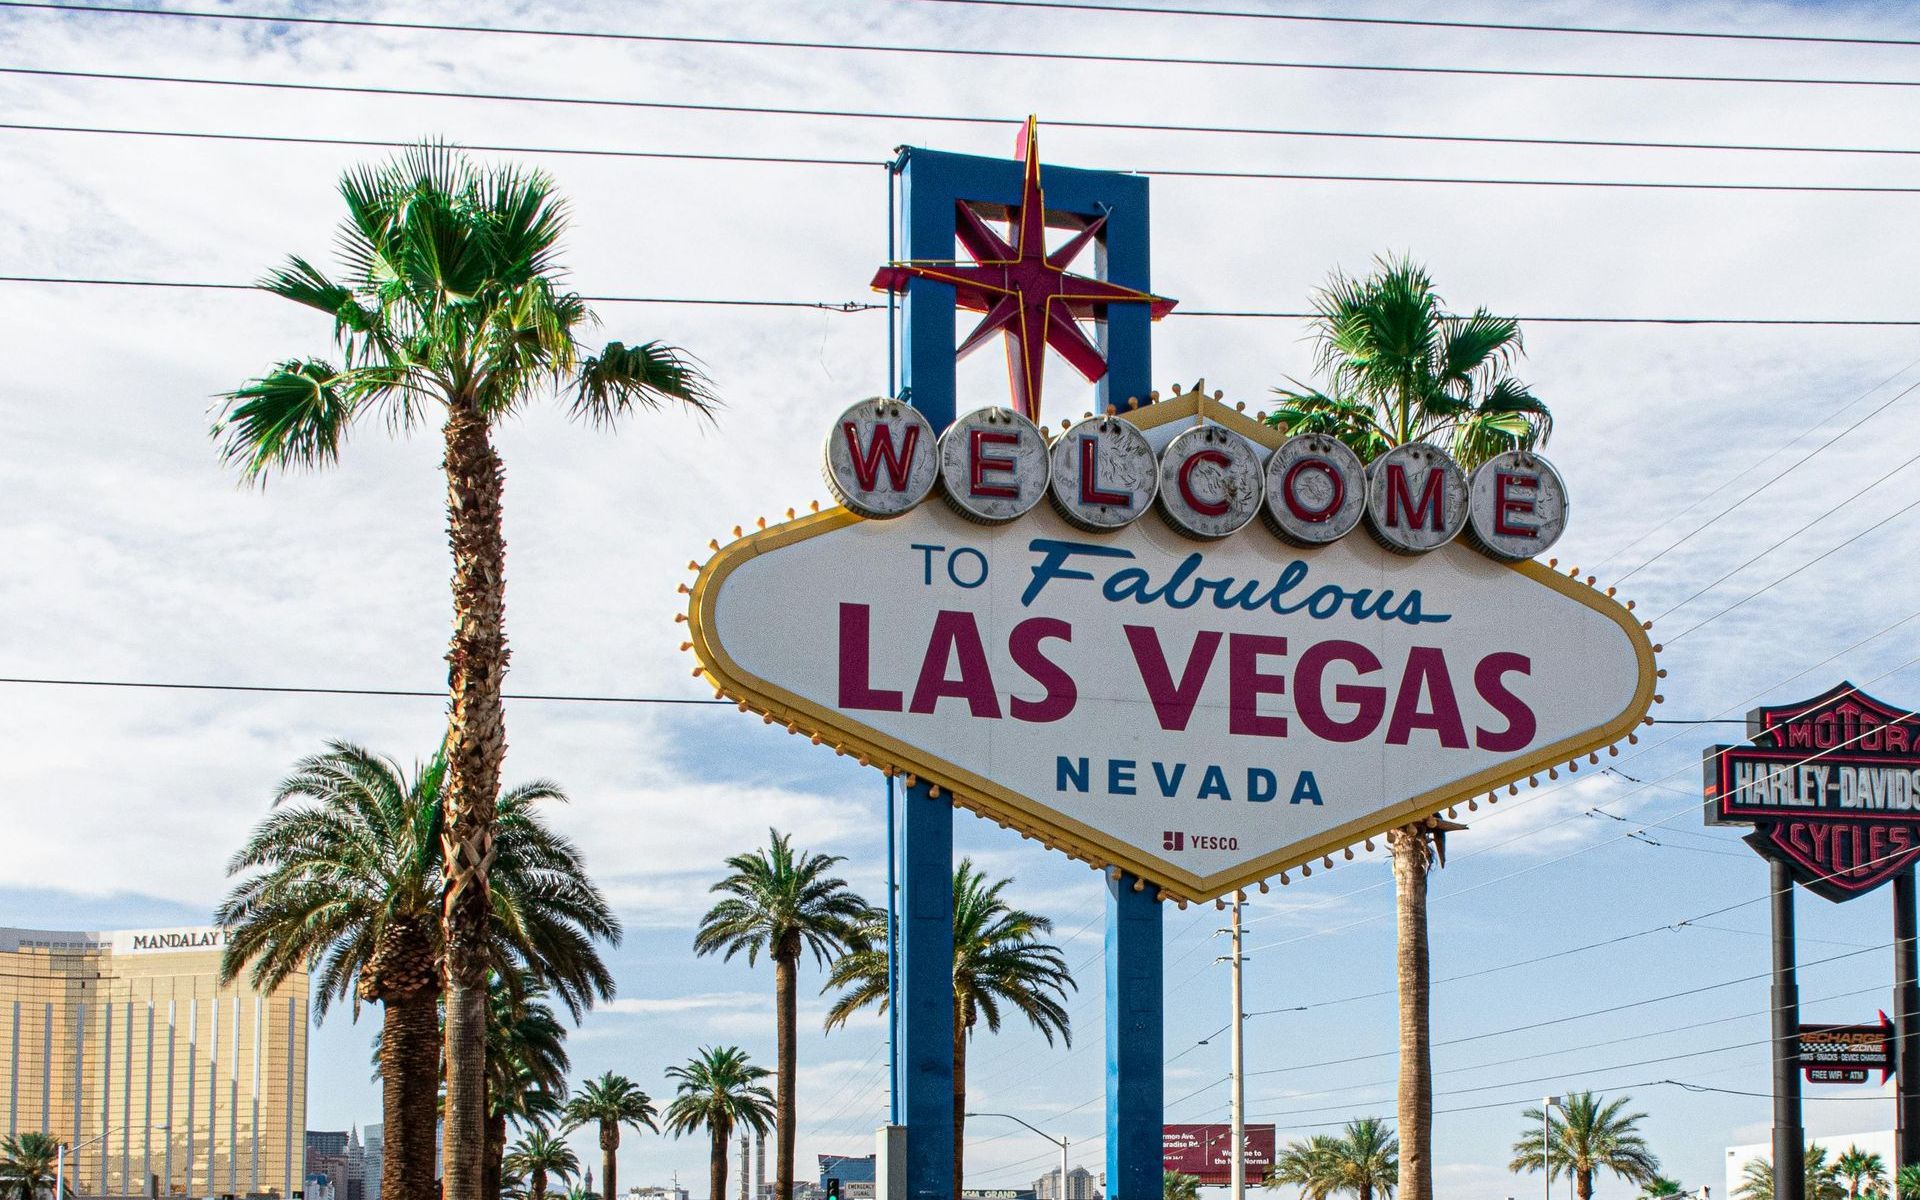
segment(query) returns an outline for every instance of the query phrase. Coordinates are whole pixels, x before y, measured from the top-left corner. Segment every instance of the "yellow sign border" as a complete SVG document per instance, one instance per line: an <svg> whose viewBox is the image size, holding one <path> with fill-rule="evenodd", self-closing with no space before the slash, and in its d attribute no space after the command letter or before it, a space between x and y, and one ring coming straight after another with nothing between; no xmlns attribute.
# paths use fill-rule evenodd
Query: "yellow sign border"
<svg viewBox="0 0 1920 1200"><path fill-rule="evenodd" d="M1203 877L1150 857L1097 829L835 711L791 693L745 671L725 652L714 626L714 610L722 584L735 569L758 555L866 520L839 506L753 533L722 547L701 569L689 592L689 642L703 673L718 693L773 722L890 773L910 774L938 788L950 801L1101 869L1119 868L1189 901L1208 901L1321 859L1357 843L1619 742L1639 725L1654 702L1657 674L1654 647L1633 615L1603 592L1531 560L1503 565L1609 618L1626 633L1640 668L1633 701L1611 721L1279 850L1225 872ZM1216 422L1271 448L1286 435L1221 404L1198 389L1123 416L1145 430L1183 419Z"/></svg>

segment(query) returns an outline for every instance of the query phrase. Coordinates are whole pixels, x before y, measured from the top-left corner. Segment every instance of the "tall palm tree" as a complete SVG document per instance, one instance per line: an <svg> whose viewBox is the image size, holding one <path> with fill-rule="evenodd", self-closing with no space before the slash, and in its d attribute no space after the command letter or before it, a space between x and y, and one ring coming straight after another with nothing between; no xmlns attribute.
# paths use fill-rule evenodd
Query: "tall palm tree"
<svg viewBox="0 0 1920 1200"><path fill-rule="evenodd" d="M771 1073L753 1064L739 1047L706 1047L684 1065L667 1068L667 1075L676 1082L676 1094L665 1112L667 1128L677 1136L705 1129L710 1137L710 1200L726 1200L729 1141L736 1126L763 1136L773 1124L775 1099L760 1081Z"/></svg>
<svg viewBox="0 0 1920 1200"><path fill-rule="evenodd" d="M1845 1182L1848 1200L1859 1200L1863 1194L1870 1195L1884 1191L1887 1179L1884 1159L1878 1154L1865 1151L1850 1143L1834 1162L1836 1177Z"/></svg>
<svg viewBox="0 0 1920 1200"><path fill-rule="evenodd" d="M964 857L953 874L954 968L954 1195L963 1191L967 1051L971 1037L981 1020L993 1034L1000 1031L1004 1005L1019 1013L1052 1044L1055 1035L1071 1045L1070 1019L1064 1003L1067 990L1077 988L1059 947L1040 939L1052 930L1051 919L1010 906L1001 895L1012 879L991 882ZM847 953L836 962L825 987L846 989L829 1010L825 1027L831 1030L865 1007L885 1008L888 999L885 914L876 914L863 921Z"/></svg>
<svg viewBox="0 0 1920 1200"><path fill-rule="evenodd" d="M1405 257L1377 260L1375 273L1359 281L1338 272L1313 297L1316 365L1328 382L1325 390L1302 387L1275 389L1283 404L1268 420L1295 433L1318 432L1340 438L1366 460L1395 446L1414 441L1442 442L1469 468L1500 452L1543 444L1551 433L1551 413L1510 371L1524 350L1518 323L1480 308L1468 317L1449 315L1426 270Z"/></svg>
<svg viewBox="0 0 1920 1200"><path fill-rule="evenodd" d="M1390 1198L1399 1182L1398 1141L1383 1120L1369 1117L1349 1122L1339 1136L1318 1135L1289 1145L1281 1154L1266 1182L1270 1189L1288 1185L1300 1187L1307 1200L1323 1200L1338 1193L1351 1192L1360 1200L1374 1200L1375 1196Z"/></svg>
<svg viewBox="0 0 1920 1200"><path fill-rule="evenodd" d="M407 433L437 417L442 426L454 611L449 652L448 809L442 909L446 935L448 1101L445 1191L450 1200L478 1200L481 1184L486 976L489 968L489 887L505 739L502 684L509 660L504 628L505 546L502 521L503 464L493 445L492 428L550 391L567 390L571 415L598 427L670 401L709 415L717 404L701 372L671 345L613 343L593 354L578 340L595 318L580 296L565 288L558 254L570 217L549 176L515 166L481 167L446 145L420 145L383 164L350 169L338 185L348 213L337 234L343 276L336 280L299 256L265 277L262 288L331 317L340 360L289 358L230 393L213 431L228 462L254 481L274 470L332 465L355 419L376 412L391 432Z"/></svg>
<svg viewBox="0 0 1920 1200"><path fill-rule="evenodd" d="M56 1182L56 1168L60 1142L53 1136L39 1131L0 1138L0 1197L15 1200L41 1200L52 1195ZM73 1194L69 1184L60 1200Z"/></svg>
<svg viewBox="0 0 1920 1200"><path fill-rule="evenodd" d="M1826 1147L1810 1142L1804 1152L1804 1200L1843 1200L1847 1193L1840 1180L1837 1165L1829 1161ZM1774 1200L1775 1191L1773 1166L1767 1159L1755 1158L1747 1161L1742 1167L1742 1182L1732 1194L1740 1200Z"/></svg>
<svg viewBox="0 0 1920 1200"><path fill-rule="evenodd" d="M1543 402L1509 372L1523 351L1518 323L1480 308L1468 317L1449 315L1426 270L1405 257L1377 260L1375 273L1357 280L1337 272L1314 296L1316 364L1327 383L1324 390L1304 386L1276 389L1282 403L1268 421L1295 433L1324 433L1344 441L1366 461L1399 444L1416 441L1444 442L1467 470L1501 452L1543 444L1551 433L1551 414ZM1389 833L1397 892L1400 1013L1400 1073L1398 1121L1402 1152L1402 1200L1432 1200L1431 1130L1432 1094L1428 1017L1427 874L1445 856L1430 822Z"/></svg>
<svg viewBox="0 0 1920 1200"><path fill-rule="evenodd" d="M1162 1200L1199 1200L1199 1177L1168 1169L1163 1171L1163 1193Z"/></svg>
<svg viewBox="0 0 1920 1200"><path fill-rule="evenodd" d="M1894 1179L1894 1191L1899 1200L1920 1200L1920 1164L1910 1164L1897 1169Z"/></svg>
<svg viewBox="0 0 1920 1200"><path fill-rule="evenodd" d="M614 1200L617 1180L617 1153L620 1145L622 1125L659 1132L658 1115L652 1099L629 1079L609 1071L598 1078L585 1081L577 1094L568 1101L562 1110L566 1128L571 1129L591 1125L597 1126L599 1144L603 1157L602 1186L605 1200Z"/></svg>
<svg viewBox="0 0 1920 1200"><path fill-rule="evenodd" d="M381 1192L391 1200L440 1200L434 1167L441 1060L438 1003L442 989L443 940L437 915L447 766L439 754L408 776L396 762L337 740L324 753L301 760L276 793L275 808L228 863L230 875L253 872L237 882L214 918L229 933L221 971L227 982L248 971L255 986L271 989L303 966L316 971L316 1016L341 999L383 1006L378 1056L387 1142ZM555 784L538 782L511 789L501 800L493 872L490 964L500 975L549 987L575 1012L612 993L611 979L595 943L619 941L620 924L588 877L578 847L547 827L536 806L566 798Z"/></svg>
<svg viewBox="0 0 1920 1200"><path fill-rule="evenodd" d="M1571 1094L1566 1098L1560 1119L1543 1128L1544 1114L1539 1106L1524 1111L1523 1118L1531 1122L1528 1134L1514 1144L1510 1171L1548 1171L1550 1180L1565 1173L1573 1175L1578 1200L1592 1200L1594 1176L1604 1169L1633 1184L1649 1184L1658 1174L1659 1164L1637 1128L1647 1114L1622 1112L1631 1101L1626 1095L1609 1100L1591 1091Z"/></svg>
<svg viewBox="0 0 1920 1200"><path fill-rule="evenodd" d="M545 1200L548 1180L570 1181L578 1172L580 1165L576 1154L561 1136L536 1124L512 1145L506 1156L506 1168L527 1181L527 1200Z"/></svg>
<svg viewBox="0 0 1920 1200"><path fill-rule="evenodd" d="M819 966L845 951L858 926L872 915L872 907L831 871L843 857L794 851L790 836L771 829L768 847L727 859L731 873L710 889L727 895L707 912L695 934L694 945L699 956L720 952L725 961L744 950L750 967L764 951L775 966L777 1041L776 1072L777 1109L775 1199L791 1200L794 1175L797 999L796 986L798 963L803 951L810 951Z"/></svg>

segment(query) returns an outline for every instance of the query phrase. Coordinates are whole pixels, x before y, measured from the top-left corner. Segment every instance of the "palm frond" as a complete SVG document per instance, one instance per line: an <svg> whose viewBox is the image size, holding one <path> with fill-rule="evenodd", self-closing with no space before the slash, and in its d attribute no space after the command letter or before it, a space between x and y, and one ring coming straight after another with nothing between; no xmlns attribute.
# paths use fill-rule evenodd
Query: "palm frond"
<svg viewBox="0 0 1920 1200"><path fill-rule="evenodd" d="M339 450L356 411L350 378L322 360L285 360L270 372L225 395L228 402L213 426L213 437L222 442L221 457L250 481L258 482L270 468L330 466L338 460Z"/></svg>

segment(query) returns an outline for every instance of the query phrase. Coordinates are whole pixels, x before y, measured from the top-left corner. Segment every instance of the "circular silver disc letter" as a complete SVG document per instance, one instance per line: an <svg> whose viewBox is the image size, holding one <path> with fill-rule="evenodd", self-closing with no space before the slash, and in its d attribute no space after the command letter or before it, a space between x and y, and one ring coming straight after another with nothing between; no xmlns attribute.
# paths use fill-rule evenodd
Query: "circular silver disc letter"
<svg viewBox="0 0 1920 1200"><path fill-rule="evenodd" d="M927 419L912 407L892 398L878 397L857 402L838 417L828 435L823 454L823 474L834 499L854 513L867 518L883 519L903 515L925 499L934 485L938 472L937 440Z"/></svg>
<svg viewBox="0 0 1920 1200"><path fill-rule="evenodd" d="M1285 540L1299 545L1320 545L1333 542L1352 530L1366 512L1367 473L1357 454L1338 439L1318 433L1291 437L1271 455L1266 466L1264 514L1269 525Z"/></svg>
<svg viewBox="0 0 1920 1200"><path fill-rule="evenodd" d="M1168 444L1161 458L1159 495L1162 513L1177 531L1199 539L1221 539L1245 527L1260 510L1263 497L1263 478L1260 463L1247 441L1219 425L1200 425L1178 435Z"/></svg>
<svg viewBox="0 0 1920 1200"><path fill-rule="evenodd" d="M1030 420L1006 407L989 407L963 415L942 435L939 445L941 483L946 497L963 516L988 524L1011 521L1033 508L1047 492L1049 480L1049 452L1043 437Z"/></svg>
<svg viewBox="0 0 1920 1200"><path fill-rule="evenodd" d="M1470 482L1470 541L1485 553L1505 561L1519 561L1535 557L1554 544L1566 527L1568 507L1565 483L1548 460L1526 451L1512 451L1493 457L1476 470Z"/></svg>
<svg viewBox="0 0 1920 1200"><path fill-rule="evenodd" d="M1158 489L1158 461L1145 435L1133 424L1117 417L1096 417L1081 422L1062 433L1052 446L1050 495L1055 506L1066 520L1081 528L1098 531L1121 528L1141 516L1151 504Z"/></svg>
<svg viewBox="0 0 1920 1200"><path fill-rule="evenodd" d="M1392 551L1407 554L1416 554L1434 550L1452 540L1468 521L1467 484L1463 472L1449 455L1436 447L1417 442L1398 446L1375 459L1368 469L1369 483L1367 506L1369 525L1376 537Z"/></svg>

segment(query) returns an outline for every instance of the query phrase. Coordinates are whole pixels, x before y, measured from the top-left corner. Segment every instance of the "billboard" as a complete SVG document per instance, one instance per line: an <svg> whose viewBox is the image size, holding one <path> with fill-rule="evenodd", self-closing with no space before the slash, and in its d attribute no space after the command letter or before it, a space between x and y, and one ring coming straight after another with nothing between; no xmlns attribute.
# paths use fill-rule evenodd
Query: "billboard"
<svg viewBox="0 0 1920 1200"><path fill-rule="evenodd" d="M1163 1127L1164 1169L1198 1177L1204 1186L1223 1186L1230 1183L1232 1128L1229 1124L1168 1124ZM1251 1186L1263 1180L1274 1160L1276 1137L1274 1124L1249 1125L1244 1126L1246 1141L1246 1179Z"/></svg>
<svg viewBox="0 0 1920 1200"><path fill-rule="evenodd" d="M1878 1071L1883 1085L1895 1070L1895 1033L1893 1023L1880 1011L1878 1024L1850 1025L1824 1024L1801 1024L1798 1030L1800 1066L1808 1082L1857 1084L1869 1082L1869 1072Z"/></svg>
<svg viewBox="0 0 1920 1200"><path fill-rule="evenodd" d="M742 536L706 562L691 590L689 643L714 689L774 722L870 764L926 780L955 802L1103 868L1120 867L1187 899L1206 900L1338 852L1364 839L1624 740L1654 700L1654 652L1637 620L1600 590L1519 555L1527 539L1549 543L1565 518L1564 486L1543 460L1487 464L1500 479L1476 488L1434 447L1402 447L1365 470L1192 394L1106 423L1109 436L1043 436L1009 409L970 414L939 439L897 401L866 401L843 414L828 445L827 476L845 505ZM1364 508L1368 530L1315 543L1296 532L1320 517L1354 526ZM1478 537L1440 538L1477 525Z"/></svg>

